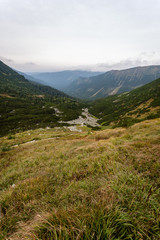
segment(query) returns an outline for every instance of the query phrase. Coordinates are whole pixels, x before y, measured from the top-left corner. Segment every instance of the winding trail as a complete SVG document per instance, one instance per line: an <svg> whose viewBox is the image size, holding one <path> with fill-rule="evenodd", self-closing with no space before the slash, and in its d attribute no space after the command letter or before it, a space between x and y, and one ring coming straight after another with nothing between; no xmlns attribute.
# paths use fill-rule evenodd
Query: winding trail
<svg viewBox="0 0 160 240"><path fill-rule="evenodd" d="M71 125L79 125L83 126L88 125L93 127L100 126L97 122L99 120L97 119L92 115L88 112L88 108L83 108L82 116L78 116L80 117L74 120L68 121L60 121L60 123L67 123Z"/></svg>

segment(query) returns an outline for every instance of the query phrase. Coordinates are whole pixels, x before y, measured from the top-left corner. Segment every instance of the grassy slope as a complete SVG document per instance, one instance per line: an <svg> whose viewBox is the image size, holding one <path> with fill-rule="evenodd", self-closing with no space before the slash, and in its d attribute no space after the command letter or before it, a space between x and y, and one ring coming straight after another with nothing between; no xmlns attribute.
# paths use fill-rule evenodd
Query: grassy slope
<svg viewBox="0 0 160 240"><path fill-rule="evenodd" d="M160 79L158 79L144 86L127 93L122 94L109 97L95 101L91 106L90 111L96 116L100 118L99 122L103 124L103 125L107 125L111 124L117 126L129 126L136 122L142 121L147 119L151 119L155 118L160 117Z"/></svg>
<svg viewBox="0 0 160 240"><path fill-rule="evenodd" d="M86 131L77 134L65 131L45 130L37 130L20 133L12 136L0 138L1 149L0 171L0 200L1 208L0 239L37 239L88 239L108 239L112 240L119 239L146 239L155 240L160 239L160 197L160 119L156 119L137 124L127 129L120 128L91 133Z"/></svg>

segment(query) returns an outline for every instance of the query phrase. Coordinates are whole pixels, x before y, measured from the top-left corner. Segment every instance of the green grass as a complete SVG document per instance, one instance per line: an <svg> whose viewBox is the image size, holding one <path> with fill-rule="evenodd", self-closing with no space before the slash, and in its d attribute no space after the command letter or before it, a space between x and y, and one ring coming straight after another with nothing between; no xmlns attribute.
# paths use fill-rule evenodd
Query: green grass
<svg viewBox="0 0 160 240"><path fill-rule="evenodd" d="M134 124L148 119L154 119L160 117L160 79L157 80L138 88L128 92L117 95L111 96L97 100L91 103L90 104L90 112L100 119L99 122L102 126L119 127L129 127Z"/></svg>
<svg viewBox="0 0 160 240"><path fill-rule="evenodd" d="M21 75L16 72L0 61L0 127L0 137L4 136L8 134L10 139L13 134L21 131L25 131L31 129L43 128L50 127L61 126L60 121L66 121L75 119L79 117L82 112L82 108L86 105L53 88L39 84L31 82L27 80ZM58 108L61 114L56 114L55 108Z"/></svg>
<svg viewBox="0 0 160 240"><path fill-rule="evenodd" d="M15 134L14 137L7 136L0 139L0 144L3 145L7 144L12 147L7 151L0 151L0 202L1 208L0 235L0 239L34 239L38 240L43 239L62 239L66 240L71 239L84 239L88 240L107 239L113 240L130 239L142 240L140 239L155 240L160 239L160 164L159 160L160 146L160 119L156 119L137 124L127 129L119 128L111 130L107 129L88 133L88 129L83 129L82 133L75 133L68 131L50 129L46 130L33 130Z"/></svg>

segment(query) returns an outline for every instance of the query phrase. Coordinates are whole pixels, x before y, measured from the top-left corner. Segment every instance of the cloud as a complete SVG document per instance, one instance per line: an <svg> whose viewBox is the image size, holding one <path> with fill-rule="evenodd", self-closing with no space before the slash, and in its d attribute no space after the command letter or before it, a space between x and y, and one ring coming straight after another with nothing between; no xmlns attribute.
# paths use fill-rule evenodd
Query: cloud
<svg viewBox="0 0 160 240"><path fill-rule="evenodd" d="M33 62L27 62L23 65L30 66L37 66L37 64Z"/></svg>
<svg viewBox="0 0 160 240"><path fill-rule="evenodd" d="M80 70L95 71L106 72L112 70L118 70L130 68L139 66L156 65L160 65L160 56L159 52L153 52L155 51L151 52L141 52L137 57L133 58L127 58L119 61L111 62L107 62L87 65L71 65L63 64L65 65L59 64L52 64L36 63L31 61L29 62L18 62L14 60L1 57L0 58L2 61L14 69L26 72L43 72L47 71L50 72L54 71L73 70Z"/></svg>
<svg viewBox="0 0 160 240"><path fill-rule="evenodd" d="M23 66L30 71L30 69L37 69L40 65L44 69L49 65L52 70L55 64L63 66L70 66L81 65L83 68L86 63L91 68L103 69L122 68L131 67L137 65L141 65L152 64L160 59L158 52L160 49L159 41L160 35L160 27L159 29L160 16L159 12L160 6L160 0L136 0L132 1L124 0L71 0L69 1L63 0L0 0L0 29L3 34L1 34L0 49L5 62L19 67ZM34 66L34 61L39 66Z"/></svg>
<svg viewBox="0 0 160 240"><path fill-rule="evenodd" d="M23 63L18 63L14 65L14 68L18 70L26 72L31 71L40 71L43 67L33 62L27 62Z"/></svg>
<svg viewBox="0 0 160 240"><path fill-rule="evenodd" d="M114 64L108 63L103 63L97 64L97 67L99 68L108 69L106 70L119 69L130 68L132 67L146 65L148 64L148 61L147 60L143 60L143 59L138 58L136 59L128 59L122 60L118 62L112 63Z"/></svg>
<svg viewBox="0 0 160 240"><path fill-rule="evenodd" d="M40 70L40 69L44 67L40 66L37 64L33 62L18 62L12 59L6 58L2 56L0 56L0 60L10 67L17 70L24 71L33 71Z"/></svg>
<svg viewBox="0 0 160 240"><path fill-rule="evenodd" d="M9 63L13 63L15 62L11 59L6 58L2 56L0 56L0 60L9 64Z"/></svg>
<svg viewBox="0 0 160 240"><path fill-rule="evenodd" d="M160 54L157 53L159 52L141 52L137 58L127 58L120 61L115 62L111 63L109 62L94 64L95 65L78 66L78 69L83 69L91 71L100 71L104 72L112 70L120 70L134 67L141 66L156 65L160 65Z"/></svg>

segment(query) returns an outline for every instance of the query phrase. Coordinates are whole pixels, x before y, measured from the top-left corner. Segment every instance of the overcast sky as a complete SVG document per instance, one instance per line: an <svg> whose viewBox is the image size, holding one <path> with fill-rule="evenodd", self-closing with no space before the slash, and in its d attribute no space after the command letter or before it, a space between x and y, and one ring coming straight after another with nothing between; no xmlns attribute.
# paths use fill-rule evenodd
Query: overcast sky
<svg viewBox="0 0 160 240"><path fill-rule="evenodd" d="M119 69L142 65L160 64L160 0L64 0L0 0L0 59L10 66L22 71L47 71L67 69L81 69L105 71L112 69Z"/></svg>

